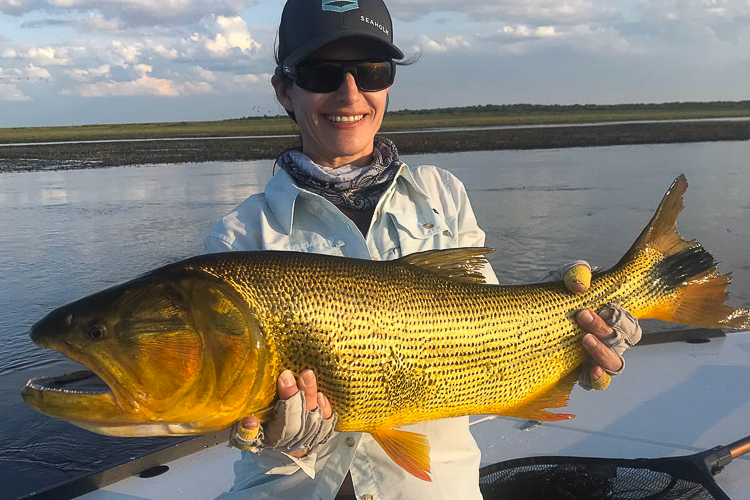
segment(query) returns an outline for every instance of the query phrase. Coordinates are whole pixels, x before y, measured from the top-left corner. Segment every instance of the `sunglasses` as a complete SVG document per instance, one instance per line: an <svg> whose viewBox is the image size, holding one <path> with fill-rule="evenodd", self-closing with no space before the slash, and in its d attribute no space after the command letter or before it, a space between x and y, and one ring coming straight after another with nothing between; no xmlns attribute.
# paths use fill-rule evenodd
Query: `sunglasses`
<svg viewBox="0 0 750 500"><path fill-rule="evenodd" d="M297 86L305 90L316 93L329 93L338 90L343 82L347 73L352 73L359 90L365 92L374 92L383 90L392 85L395 79L395 64L392 60L378 61L367 60L355 61L313 60L304 62L292 68L284 66L283 71L291 78Z"/></svg>

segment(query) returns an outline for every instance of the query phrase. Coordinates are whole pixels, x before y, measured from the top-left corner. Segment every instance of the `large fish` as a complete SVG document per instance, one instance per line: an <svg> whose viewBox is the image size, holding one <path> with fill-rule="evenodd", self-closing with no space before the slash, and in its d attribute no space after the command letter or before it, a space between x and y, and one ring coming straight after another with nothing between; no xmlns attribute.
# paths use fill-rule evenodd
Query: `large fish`
<svg viewBox="0 0 750 500"><path fill-rule="evenodd" d="M177 262L55 310L32 327L31 337L36 344L59 351L93 371L29 381L22 394L26 402L37 410L95 432L117 436L176 435L215 432L250 414L263 415L274 402L276 379L282 370L313 369L339 418L336 430L369 432L396 462L418 477L429 480L429 445L424 437L396 429L401 424L471 414L495 414L549 421L573 417L547 411L565 405L586 355L580 344L583 332L574 319L576 311L616 302L640 318L655 318L701 327L750 328L750 311L725 306L730 275L719 275L713 257L698 243L685 241L676 233L676 220L688 182L681 175L670 188L648 226L620 262L608 271L596 273L587 292L576 296L559 283L506 286L483 285L479 270L489 249L479 248L428 251L392 261L370 261L294 252L238 252L204 255ZM98 376L105 384L91 383Z"/></svg>

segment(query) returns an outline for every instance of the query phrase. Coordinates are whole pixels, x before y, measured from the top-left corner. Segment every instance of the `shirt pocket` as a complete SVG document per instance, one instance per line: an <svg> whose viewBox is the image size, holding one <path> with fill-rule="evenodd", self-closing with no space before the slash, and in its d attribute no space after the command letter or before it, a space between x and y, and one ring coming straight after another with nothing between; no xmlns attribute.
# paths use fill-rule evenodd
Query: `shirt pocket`
<svg viewBox="0 0 750 500"><path fill-rule="evenodd" d="M436 249L455 248L456 244L456 239L453 233L449 228L444 218L436 216L428 221L419 219L415 214L400 214L388 213L395 230L402 256L417 252Z"/></svg>

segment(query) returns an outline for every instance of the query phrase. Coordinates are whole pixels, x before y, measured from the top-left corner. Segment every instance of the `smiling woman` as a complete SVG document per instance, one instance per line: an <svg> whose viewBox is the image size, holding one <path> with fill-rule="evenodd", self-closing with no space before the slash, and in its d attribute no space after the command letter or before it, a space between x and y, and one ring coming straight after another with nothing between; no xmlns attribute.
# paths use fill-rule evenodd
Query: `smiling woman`
<svg viewBox="0 0 750 500"><path fill-rule="evenodd" d="M394 44L390 14L382 0L331 1L287 0L281 19L275 74L271 80L278 100L300 129L302 148L284 151L276 160L280 169L261 193L250 197L216 225L204 243L208 252L267 250L290 250L376 260L391 260L418 252L484 246L485 233L479 228L463 184L450 173L430 165L411 169L401 161L394 142L376 136L387 108L388 94L395 81L396 62L405 56ZM320 379L309 369L315 365L286 360L274 375L278 400L274 412L263 422L251 415L233 428L233 443L247 451L236 467L235 485L225 498L271 497L276 498L481 499L478 484L479 450L470 433L467 417L435 420L367 434L334 432L342 401L328 401L334 382L318 367ZM591 379L599 379L605 367L613 375L623 368L620 356L597 340L614 334L599 316L591 314L585 326L592 348L586 347L593 357ZM423 383L422 377L404 368L405 383ZM480 269L487 283L498 283L487 263ZM572 281L568 287L578 292L583 283ZM360 297L364 291L354 288L350 291Z"/></svg>

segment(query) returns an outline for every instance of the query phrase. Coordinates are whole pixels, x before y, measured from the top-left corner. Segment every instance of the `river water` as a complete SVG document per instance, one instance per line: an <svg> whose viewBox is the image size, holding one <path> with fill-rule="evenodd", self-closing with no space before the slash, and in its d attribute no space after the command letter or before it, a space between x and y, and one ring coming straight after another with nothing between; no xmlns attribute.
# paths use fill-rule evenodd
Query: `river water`
<svg viewBox="0 0 750 500"><path fill-rule="evenodd" d="M0 174L0 486L0 498L15 498L33 490L105 467L176 441L168 438L121 439L99 436L37 414L23 404L19 393L28 378L79 368L60 354L34 347L27 333L32 323L57 306L160 266L201 252L203 237L216 221L249 195L260 191L273 172L270 161L226 163L216 162L69 171ZM464 181L479 221L488 234L487 244L497 250L490 259L502 283L521 283L540 279L550 269L572 259L584 258L599 266L612 266L634 241L673 179L684 172L691 184L679 225L682 235L699 240L721 263L723 271L734 271L730 304L750 308L750 141L545 150L454 153L404 157L410 165L432 163L451 171Z"/></svg>

